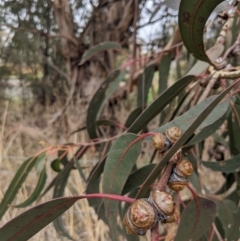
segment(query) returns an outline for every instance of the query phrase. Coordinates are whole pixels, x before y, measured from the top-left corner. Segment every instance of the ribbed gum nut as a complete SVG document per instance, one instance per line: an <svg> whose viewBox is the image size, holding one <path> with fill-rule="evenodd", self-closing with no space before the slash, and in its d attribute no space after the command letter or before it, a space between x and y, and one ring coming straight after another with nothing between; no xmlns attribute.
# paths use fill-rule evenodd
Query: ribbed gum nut
<svg viewBox="0 0 240 241"><path fill-rule="evenodd" d="M143 199L139 199L135 201L134 201L128 209L124 217L123 221L123 225L125 226L127 233L132 234L145 235L146 231L154 226L156 222L156 215L157 215L155 210L150 203Z"/></svg>
<svg viewBox="0 0 240 241"><path fill-rule="evenodd" d="M181 191L182 190L183 190L186 185L187 182L170 182L172 183L168 183L169 188L177 192Z"/></svg>
<svg viewBox="0 0 240 241"><path fill-rule="evenodd" d="M135 230L134 232L134 228L130 226L127 219L128 219L127 216L127 212L124 217L122 223L123 221L123 225L125 228L127 233L130 234L138 234Z"/></svg>
<svg viewBox="0 0 240 241"><path fill-rule="evenodd" d="M156 149L160 151L164 151L165 147L165 139L162 133L159 133L155 135L154 136L152 140L153 144Z"/></svg>
<svg viewBox="0 0 240 241"><path fill-rule="evenodd" d="M192 163L186 160L183 159L181 160L177 163L177 169L182 176L187 177L191 176L191 173L192 175L194 169L193 168Z"/></svg>
<svg viewBox="0 0 240 241"><path fill-rule="evenodd" d="M157 209L159 211L166 215L171 215L173 213L174 209L174 203L172 197L169 193L163 191L155 190L150 195L151 200L152 198L153 203Z"/></svg>
<svg viewBox="0 0 240 241"><path fill-rule="evenodd" d="M165 222L168 223L170 223L178 221L180 217L180 214L178 210L174 210L174 213L168 218L167 218Z"/></svg>
<svg viewBox="0 0 240 241"><path fill-rule="evenodd" d="M170 142L174 143L179 139L182 134L182 131L177 127L172 127L168 129L165 131L165 134L170 141Z"/></svg>

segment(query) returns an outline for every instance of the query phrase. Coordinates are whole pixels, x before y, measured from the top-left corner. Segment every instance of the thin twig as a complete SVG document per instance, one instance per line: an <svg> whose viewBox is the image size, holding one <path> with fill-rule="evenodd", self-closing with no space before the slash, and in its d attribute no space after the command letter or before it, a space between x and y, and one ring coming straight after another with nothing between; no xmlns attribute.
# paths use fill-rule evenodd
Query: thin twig
<svg viewBox="0 0 240 241"><path fill-rule="evenodd" d="M159 181L156 185L156 187L154 184L154 189L156 189L160 191L164 191L166 187L169 177L171 174L174 163L173 162L169 162L167 165L166 170L165 168L164 172L161 177Z"/></svg>
<svg viewBox="0 0 240 241"><path fill-rule="evenodd" d="M160 238L158 227L159 227L159 223L157 222L151 230L151 241L159 241L159 236Z"/></svg>
<svg viewBox="0 0 240 241"><path fill-rule="evenodd" d="M207 98L216 82L218 81L218 78L215 73L217 72L215 72L212 76L212 77L209 82L200 98L199 97L198 103L202 102L205 98Z"/></svg>
<svg viewBox="0 0 240 241"><path fill-rule="evenodd" d="M154 189L161 191L164 191L166 187L168 180L172 172L173 167L181 158L182 150L180 149L169 161L166 168L159 181L156 185L153 185Z"/></svg>
<svg viewBox="0 0 240 241"><path fill-rule="evenodd" d="M240 44L240 34L239 34L234 44L228 48L222 58L225 59L227 58L230 53L231 53L234 48Z"/></svg>

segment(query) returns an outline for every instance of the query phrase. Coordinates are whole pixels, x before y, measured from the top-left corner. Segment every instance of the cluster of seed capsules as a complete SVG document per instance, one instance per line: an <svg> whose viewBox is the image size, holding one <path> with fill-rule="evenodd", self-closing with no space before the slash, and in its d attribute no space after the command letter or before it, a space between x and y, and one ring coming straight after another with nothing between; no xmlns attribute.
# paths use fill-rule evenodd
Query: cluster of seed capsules
<svg viewBox="0 0 240 241"><path fill-rule="evenodd" d="M191 162L188 161L180 158L181 159L177 160L177 164L173 166L172 174L170 176L168 183L169 188L175 191L179 191L183 189L186 185L188 181L187 178L191 175L193 171L193 167L191 163ZM177 127L171 127L164 132L166 133L160 133L156 134L153 138L153 144L155 148L160 152L158 153L163 153L169 149L181 136L182 135L182 131Z"/></svg>
<svg viewBox="0 0 240 241"><path fill-rule="evenodd" d="M180 214L172 197L168 192L160 190L153 190L151 193L149 198L145 198L135 200L128 208L123 219L123 224L129 234L145 235L148 230L154 227L157 222L166 223L176 222L179 218ZM193 171L193 167L191 163L186 160L180 158L173 167L172 172L169 178L168 183L169 188L175 191L179 191L183 189L186 185L187 181L187 177L191 175ZM165 133L160 133L156 134L153 138L153 144L157 150L161 153L163 153L169 149L180 137L182 133L180 129L176 127L168 128Z"/></svg>

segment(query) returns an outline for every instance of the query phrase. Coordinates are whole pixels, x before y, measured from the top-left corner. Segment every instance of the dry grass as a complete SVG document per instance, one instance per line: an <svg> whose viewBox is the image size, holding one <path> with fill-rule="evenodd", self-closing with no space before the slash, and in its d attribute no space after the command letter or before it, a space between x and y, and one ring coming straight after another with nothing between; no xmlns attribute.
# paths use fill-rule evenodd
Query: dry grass
<svg viewBox="0 0 240 241"><path fill-rule="evenodd" d="M1 107L1 118L0 143L0 200L2 199L8 187L18 168L28 156L30 156L42 149L45 142L41 140L41 136L37 135L34 139L33 136L21 131L23 129L14 127L16 123L9 122L13 111L9 109L9 102L5 102ZM88 201L83 199L74 204L63 216L65 227L69 234L77 240L85 240L100 241L109 240L108 231L108 227L100 220L99 220L93 209L88 205ZM14 200L13 205L18 204L26 200L33 191L38 180L38 176L34 170L30 174ZM65 196L70 196L84 193L86 185L81 179L77 170L72 170L65 192ZM53 224L50 224L29 240L56 240L63 241L68 239L60 236L55 230ZM1 226L10 220L29 208L18 208L10 207L0 221L0 226ZM53 195L51 190L39 200L31 206L51 200ZM47 165L47 176L48 174L47 184L49 184L56 174L51 170L50 165ZM86 155L82 165L89 166L89 171L94 162L88 163ZM47 163L54 159L54 155L52 156L48 156ZM50 140L48 141L57 143L57 140Z"/></svg>

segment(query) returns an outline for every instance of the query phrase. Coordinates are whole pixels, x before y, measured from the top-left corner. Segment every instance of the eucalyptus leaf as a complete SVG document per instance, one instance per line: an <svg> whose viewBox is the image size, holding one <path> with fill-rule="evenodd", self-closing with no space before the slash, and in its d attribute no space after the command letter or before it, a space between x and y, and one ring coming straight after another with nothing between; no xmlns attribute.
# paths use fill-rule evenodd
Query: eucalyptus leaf
<svg viewBox="0 0 240 241"><path fill-rule="evenodd" d="M184 131L194 122L198 115L202 113L203 109L207 107L216 97L218 95L214 95L205 99L205 100L193 107L180 116L175 118L175 119L160 127L153 130L153 132L164 132L169 128L175 126L179 128L183 131ZM200 130L215 123L217 121L224 115L229 105L229 100L226 100L216 106L207 117L205 120L203 120L201 124L197 129ZM149 137L145 139L150 139Z"/></svg>
<svg viewBox="0 0 240 241"><path fill-rule="evenodd" d="M137 106L140 107L144 108L145 107L147 103L149 90L152 84L153 77L154 75L154 65L148 65L144 70L143 75L142 73L139 77L138 85L138 89Z"/></svg>
<svg viewBox="0 0 240 241"><path fill-rule="evenodd" d="M219 201L215 201L217 205L217 215L219 218L222 224L223 230L224 228L225 238L228 238L229 227L230 227L233 225L234 221L234 214L237 210L237 206L233 201L225 199L226 200Z"/></svg>
<svg viewBox="0 0 240 241"><path fill-rule="evenodd" d="M240 171L240 154L230 159L223 161L212 162L206 161L201 161L202 164L207 167L213 169L211 170L227 173L237 172Z"/></svg>
<svg viewBox="0 0 240 241"><path fill-rule="evenodd" d="M36 157L32 157L23 162L23 163L18 170L15 175L13 179L8 187L0 204L0 218L2 217L7 210L9 206L14 199L17 194L18 190L19 190L30 172L35 165L39 162L45 157L45 153L42 153Z"/></svg>
<svg viewBox="0 0 240 241"><path fill-rule="evenodd" d="M211 135L216 132L216 131L223 123L227 118L230 112L229 106L230 104L230 100L227 100L220 104L216 107L216 112L212 115L216 114L217 115L216 119L212 124L208 125L200 130L200 132L195 135L193 139L189 142L187 146L195 145L205 139ZM221 115L223 116L218 116Z"/></svg>
<svg viewBox="0 0 240 241"><path fill-rule="evenodd" d="M148 176L156 165L157 164L148 164L150 165L143 166L143 167L138 169L130 174L127 180L123 190L122 193L123 195L140 186Z"/></svg>
<svg viewBox="0 0 240 241"><path fill-rule="evenodd" d="M128 132L137 133L145 126L156 116L168 105L170 101L174 99L188 84L196 79L195 76L185 76L179 80L169 88L160 95L150 106L145 109L143 113L139 116L131 126L128 131Z"/></svg>
<svg viewBox="0 0 240 241"><path fill-rule="evenodd" d="M87 118L86 122L87 124L87 130L91 139L94 139L98 137L96 130L97 123L97 119L100 113L100 111L105 101L109 100L108 99L116 89L123 78L125 73L120 71L121 70L116 70L110 74L102 84L95 94L94 95L89 105L87 114Z"/></svg>
<svg viewBox="0 0 240 241"><path fill-rule="evenodd" d="M180 4L178 18L179 16L179 25L180 31L182 38L184 44L190 53L192 53L198 59L207 62L211 64L210 58L206 55L204 48L203 35L206 22L216 6L224 0L214 0L208 1L192 0L191 2L187 1L181 1Z"/></svg>
<svg viewBox="0 0 240 241"><path fill-rule="evenodd" d="M21 203L17 205L14 205L14 207L20 208L29 206L31 204L39 197L45 185L47 179L46 168L45 166L44 166L41 172L36 186L33 192L29 197L28 199Z"/></svg>
<svg viewBox="0 0 240 241"><path fill-rule="evenodd" d="M170 70L171 60L172 62L172 57L171 53L168 52L164 54L163 55L160 62L158 67L159 73L159 79L158 83L159 87L158 92L160 94L164 92L167 88L168 84L168 79Z"/></svg>
<svg viewBox="0 0 240 241"><path fill-rule="evenodd" d="M132 142L136 140L137 135L131 134L123 134L115 141L110 150L108 154L104 168L103 177L103 192L106 193L117 194L121 194L128 177L138 157L141 152L141 141L134 143ZM118 209L118 205L115 201L105 200L104 202L106 215L109 221L110 234L113 240L117 240L118 235L116 223L117 223Z"/></svg>
<svg viewBox="0 0 240 241"><path fill-rule="evenodd" d="M211 226L212 222L215 220L216 212L217 212L216 205L213 201L203 198L197 197L197 202L196 204L196 200L192 200L186 207L182 213L180 222L177 233L174 240L177 241L190 240L194 241L199 239L204 233L206 233Z"/></svg>
<svg viewBox="0 0 240 241"><path fill-rule="evenodd" d="M66 187L68 179L74 163L73 161L69 162L68 163L63 169L60 173L56 181L54 188L53 198L55 198L63 196L65 187ZM72 240L75 240L70 235L64 226L61 216L58 216L53 222L55 228L58 233Z"/></svg>
<svg viewBox="0 0 240 241"><path fill-rule="evenodd" d="M0 228L0 233L1 241L25 241L29 239L50 223L59 216L71 207L80 197L62 197L64 198L54 199L43 204L38 205L26 211L13 219Z"/></svg>
<svg viewBox="0 0 240 241"><path fill-rule="evenodd" d="M112 49L113 50L122 50L121 46L118 43L114 42L103 42L87 50L83 55L80 63L78 64L81 65L85 63L85 62L98 53L104 51Z"/></svg>

